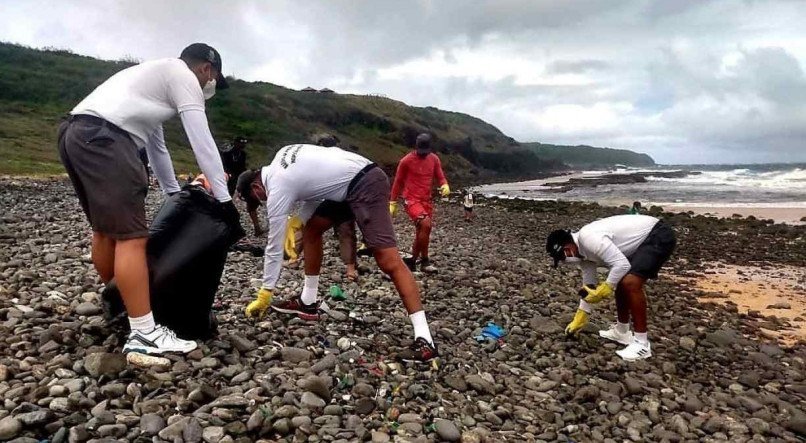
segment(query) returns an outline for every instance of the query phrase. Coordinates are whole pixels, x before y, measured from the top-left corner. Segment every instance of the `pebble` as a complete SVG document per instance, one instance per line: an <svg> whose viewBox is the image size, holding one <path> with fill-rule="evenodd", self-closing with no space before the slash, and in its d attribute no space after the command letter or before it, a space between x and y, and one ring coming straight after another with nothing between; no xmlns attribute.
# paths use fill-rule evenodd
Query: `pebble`
<svg viewBox="0 0 806 443"><path fill-rule="evenodd" d="M452 421L442 419L438 419L434 421L435 427L437 433L442 440L451 442L459 441L461 437L461 433L457 427Z"/></svg>
<svg viewBox="0 0 806 443"><path fill-rule="evenodd" d="M23 425L21 421L13 417L8 416L0 419L0 440L10 440L17 436L21 432Z"/></svg>
<svg viewBox="0 0 806 443"><path fill-rule="evenodd" d="M186 355L162 355L161 365L136 365L120 357L125 331L101 317L101 284L91 266L86 222L65 179L21 180L0 178L0 226L16 233L13 242L0 237L0 346L5 352L0 360L0 435L9 439L37 437L55 442L148 441L194 441L240 443L256 440L344 441L443 440L473 442L506 440L545 441L749 441L780 441L800 439L804 421L794 411L806 401L806 367L802 344L789 349L761 336L758 327L786 332L785 319L743 315L731 306L697 304L698 291L682 281L718 259L732 263L768 260L771 271L780 263L802 266L806 253L798 239L803 229L743 220L707 220L679 215L663 215L680 235L677 251L649 290L668 295L651 299L653 333L671 340L659 342L650 361L626 363L613 354L620 347L598 340L596 328L614 319L612 306L575 340L561 334L576 309L578 274L552 269L540 244L558 220L573 229L616 210L599 206L559 202L483 201L476 221L465 223L456 207L442 206L431 243L440 274L417 274L434 335L444 355L439 367L395 363L394 354L410 344L410 325L390 281L384 279L371 259L360 259L361 281L341 284L352 299L329 301L333 315L312 323L273 314L256 323L243 318L243 303L252 297L252 281L263 260L240 252L230 253L216 298L219 336L198 342L199 348ZM343 268L328 236L322 276L323 285L337 284ZM299 293L303 269L284 269L278 299ZM472 338L490 320L509 332L500 343L478 343ZM412 227L401 219L396 221L401 245L410 241ZM158 191L148 196L149 218L162 202ZM47 265L44 255L53 253L59 259ZM392 422L401 423L397 435L390 435ZM53 209L41 219L41 206Z"/></svg>

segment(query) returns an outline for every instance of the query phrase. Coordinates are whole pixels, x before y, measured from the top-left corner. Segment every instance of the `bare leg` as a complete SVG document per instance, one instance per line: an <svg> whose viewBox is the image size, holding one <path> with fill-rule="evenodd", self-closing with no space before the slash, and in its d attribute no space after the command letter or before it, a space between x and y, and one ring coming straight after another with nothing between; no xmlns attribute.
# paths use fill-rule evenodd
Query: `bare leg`
<svg viewBox="0 0 806 443"><path fill-rule="evenodd" d="M391 277L407 311L410 314L423 310L419 289L411 272L402 260L396 247L389 247L391 248L377 249L373 251L375 259L380 269L385 273Z"/></svg>
<svg viewBox="0 0 806 443"><path fill-rule="evenodd" d="M628 297L626 291L620 282L616 290L615 300L616 302L618 323L626 324L630 322L630 313L629 302Z"/></svg>
<svg viewBox="0 0 806 443"><path fill-rule="evenodd" d="M92 241L92 248L91 253L93 264L101 279L104 283L108 283L114 277L115 265L115 254L116 244L115 240L106 236L102 233L94 231Z"/></svg>
<svg viewBox="0 0 806 443"><path fill-rule="evenodd" d="M357 249L357 245L355 227L355 222L351 220L340 224L336 227L338 235L340 254L342 262L347 266L346 277L350 279L354 279L357 278L356 264L357 258L356 253Z"/></svg>
<svg viewBox="0 0 806 443"><path fill-rule="evenodd" d="M626 292L629 305L629 310L633 323L634 332L639 333L647 333L647 303L644 288L645 279L633 274L629 274L623 278L621 282Z"/></svg>
<svg viewBox="0 0 806 443"><path fill-rule="evenodd" d="M306 276L317 276L320 274L323 252L323 242L322 238L324 233L334 225L329 219L319 216L314 216L304 225L303 238L303 249L305 258L304 267Z"/></svg>
<svg viewBox="0 0 806 443"><path fill-rule="evenodd" d="M428 257L429 249L430 236L432 225L431 217L424 217L417 222L416 227L416 231L414 245L412 254L415 260L421 257Z"/></svg>
<svg viewBox="0 0 806 443"><path fill-rule="evenodd" d="M114 275L129 317L141 317L151 312L148 271L146 257L146 248L147 238L135 238L137 239L120 240L116 241L114 253Z"/></svg>

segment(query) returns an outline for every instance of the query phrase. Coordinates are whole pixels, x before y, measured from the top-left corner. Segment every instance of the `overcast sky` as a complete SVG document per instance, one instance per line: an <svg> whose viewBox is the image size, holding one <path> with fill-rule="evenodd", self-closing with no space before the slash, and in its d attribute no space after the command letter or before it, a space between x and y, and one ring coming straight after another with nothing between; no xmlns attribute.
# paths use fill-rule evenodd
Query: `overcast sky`
<svg viewBox="0 0 806 443"><path fill-rule="evenodd" d="M37 47L52 46L106 59L132 57L143 60L177 55L188 42L207 41L222 53L225 74L248 80L262 80L298 89L307 86L356 93L380 93L416 106L432 106L478 116L520 141L620 147L649 153L661 163L806 161L806 6L802 1L709 0L607 1L559 0L434 0L210 1L148 0L126 1L45 1L1 0L0 39Z"/></svg>

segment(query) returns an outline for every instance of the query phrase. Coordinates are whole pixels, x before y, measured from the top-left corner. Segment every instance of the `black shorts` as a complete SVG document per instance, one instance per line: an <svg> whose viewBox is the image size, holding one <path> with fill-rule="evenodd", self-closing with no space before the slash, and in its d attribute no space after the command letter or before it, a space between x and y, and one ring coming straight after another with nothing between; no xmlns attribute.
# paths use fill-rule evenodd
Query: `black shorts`
<svg viewBox="0 0 806 443"><path fill-rule="evenodd" d="M464 206L464 210L467 212L473 212L473 207Z"/></svg>
<svg viewBox="0 0 806 443"><path fill-rule="evenodd" d="M675 233L671 227L660 220L653 228L645 240L632 255L629 259L631 266L629 273L634 274L645 279L657 279L659 271L663 265L670 257L675 247L676 243Z"/></svg>
<svg viewBox="0 0 806 443"><path fill-rule="evenodd" d="M365 245L371 249L383 249L397 246L392 220L388 207L390 188L388 177L379 167L372 167L366 169L351 187L344 202L338 202L326 200L317 207L313 215L327 218L336 226L354 219L362 234Z"/></svg>
<svg viewBox="0 0 806 443"><path fill-rule="evenodd" d="M59 129L58 144L60 158L74 187L76 194L93 230L119 240L147 237L148 233L145 210L145 200L148 184L146 169L139 155L138 149L127 132L104 120L93 116L77 115L62 123Z"/></svg>

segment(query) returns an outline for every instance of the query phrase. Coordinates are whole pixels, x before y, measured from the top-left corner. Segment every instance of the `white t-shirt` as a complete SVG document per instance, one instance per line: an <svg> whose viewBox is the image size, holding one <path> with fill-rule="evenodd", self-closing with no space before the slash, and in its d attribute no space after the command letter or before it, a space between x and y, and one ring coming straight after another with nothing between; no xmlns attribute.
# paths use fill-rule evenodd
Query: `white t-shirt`
<svg viewBox="0 0 806 443"><path fill-rule="evenodd" d="M115 74L95 89L70 112L74 115L83 114L96 116L116 125L130 134L133 141L138 147L145 147L151 165L163 191L168 193L180 190L164 139L162 123L179 113L182 123L200 167L211 184L214 196L221 202L230 200L222 164L206 118L204 97L197 78L182 59L170 58L145 62L125 69Z"/></svg>
<svg viewBox="0 0 806 443"><path fill-rule="evenodd" d="M357 154L333 147L324 147L306 144L284 146L276 154L271 164L261 169L261 180L266 190L267 200L268 239L264 257L263 287L273 290L279 277L282 265L284 239L288 217L297 202L302 202L299 212L303 220L307 220L321 201L326 200L340 202L346 199L349 184L362 169L372 162Z"/></svg>
<svg viewBox="0 0 806 443"><path fill-rule="evenodd" d="M464 197L463 206L467 208L472 208L474 205L473 198L473 194L469 193Z"/></svg>
<svg viewBox="0 0 806 443"><path fill-rule="evenodd" d="M183 60L176 58L149 61L127 68L113 75L93 91L72 110L70 114L88 114L102 118L129 132L135 139L135 143L140 147L144 147L149 138L163 122L186 110L205 110L204 97L198 80Z"/></svg>
<svg viewBox="0 0 806 443"><path fill-rule="evenodd" d="M583 284L597 284L596 267L602 265L609 268L607 282L615 288L620 281L629 271L631 266L628 260L647 237L659 220L651 216L626 214L604 218L593 222L583 227L576 233L571 234L583 259L580 265L583 275Z"/></svg>

